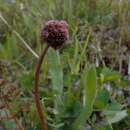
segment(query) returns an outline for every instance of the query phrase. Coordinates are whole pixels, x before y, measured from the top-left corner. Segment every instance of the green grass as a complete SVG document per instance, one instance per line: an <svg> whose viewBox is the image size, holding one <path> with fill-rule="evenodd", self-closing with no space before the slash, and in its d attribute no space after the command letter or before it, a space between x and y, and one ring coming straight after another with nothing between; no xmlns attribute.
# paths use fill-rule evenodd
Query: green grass
<svg viewBox="0 0 130 130"><path fill-rule="evenodd" d="M14 98L10 100L0 98L0 106L7 103L11 107L7 109L0 109L0 126L3 125L10 130L16 128L18 124L26 130L32 130L36 129L41 130L38 117L36 111L33 96L34 71L37 59L45 45L41 44L40 33L42 27L48 20L52 19L67 20L69 27L69 31L70 37L63 49L58 52L56 52L50 48L42 66L40 84L41 100L48 123L49 130L106 130L130 130L130 120L129 118L130 114L128 98L130 98L129 89L129 77L127 71L129 61L130 37L129 27L130 25L129 15L130 7L130 2L127 0L102 0L17 0L13 3L5 1L9 0L0 0L0 78L10 81L8 83L0 84L0 94L3 92L8 93L11 83L15 83L20 93ZM9 116L16 114L17 121L13 119L6 119L8 114ZM96 81L96 85L92 84Z"/></svg>

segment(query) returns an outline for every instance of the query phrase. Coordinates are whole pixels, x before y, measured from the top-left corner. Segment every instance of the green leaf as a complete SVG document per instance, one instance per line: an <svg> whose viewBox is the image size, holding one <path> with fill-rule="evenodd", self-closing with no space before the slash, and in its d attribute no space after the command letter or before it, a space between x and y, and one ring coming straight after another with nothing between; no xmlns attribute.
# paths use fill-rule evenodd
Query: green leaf
<svg viewBox="0 0 130 130"><path fill-rule="evenodd" d="M85 90L86 104L87 108L88 106L93 107L94 99L95 101L96 91L96 83L97 85L96 76L96 70L94 66L92 66L86 70L85 73L82 78L83 80L82 79L83 83L83 86Z"/></svg>
<svg viewBox="0 0 130 130"><path fill-rule="evenodd" d="M50 48L48 54L48 61L49 71L52 83L52 86L53 92L59 95L60 94L61 96L63 89L63 73L60 61L60 57L58 52L53 49Z"/></svg>
<svg viewBox="0 0 130 130"><path fill-rule="evenodd" d="M127 116L127 111L126 110L122 110L122 105L116 101L112 101L112 103L107 106L107 107L103 112L104 116L105 115L108 122L110 124L118 122L123 119Z"/></svg>
<svg viewBox="0 0 130 130"><path fill-rule="evenodd" d="M118 111L122 109L122 105L115 100L113 100L107 107L106 109L109 110L115 110L116 111L117 110Z"/></svg>
<svg viewBox="0 0 130 130"><path fill-rule="evenodd" d="M114 111L106 110L108 111L104 111L103 113L106 117L109 124L115 123L120 121L126 117L127 115L127 111L126 110L118 111Z"/></svg>
<svg viewBox="0 0 130 130"><path fill-rule="evenodd" d="M33 85L33 75L30 73L26 72L26 73L21 74L19 78L18 76L18 82L20 83L21 87L22 87L27 90L31 90L31 89Z"/></svg>
<svg viewBox="0 0 130 130"><path fill-rule="evenodd" d="M106 126L102 125L104 126L101 125L99 126L95 126L95 130L113 130L112 126L110 125L104 125Z"/></svg>
<svg viewBox="0 0 130 130"><path fill-rule="evenodd" d="M17 124L12 120L6 120L8 121L4 121L4 125L5 125L7 129L12 129L12 130L17 127L16 126Z"/></svg>
<svg viewBox="0 0 130 130"><path fill-rule="evenodd" d="M13 60L11 61L18 59L19 53L19 48L17 47L16 40L14 36L7 35L6 42L3 46L3 44L0 45L0 49L1 55L0 57L3 58L10 60Z"/></svg>
<svg viewBox="0 0 130 130"><path fill-rule="evenodd" d="M94 66L91 66L87 68L86 69L83 75L82 76L82 83L81 83L84 89L85 95L84 94L85 102L85 103L82 110L81 111L79 116L75 122L74 123L74 130L80 130L81 127L84 126L84 125L86 121L90 116L93 110L93 107L96 95L96 87L97 83L96 76L96 70Z"/></svg>
<svg viewBox="0 0 130 130"><path fill-rule="evenodd" d="M60 61L60 57L58 51L53 50L55 49L50 48L48 54L48 63L50 76L52 83L52 89L54 98L53 99L55 108L57 112L56 119L58 121L60 117L59 118L60 112L62 101L62 97L61 99L63 92L63 73Z"/></svg>
<svg viewBox="0 0 130 130"><path fill-rule="evenodd" d="M116 81L120 79L121 77L121 76L118 72L114 71L110 70L112 69L107 68L103 68L101 73L104 75L104 81Z"/></svg>
<svg viewBox="0 0 130 130"><path fill-rule="evenodd" d="M108 91L104 89L103 89L98 93L95 103L95 107L99 109L102 109L106 107L108 103L108 101L110 97L110 95Z"/></svg>

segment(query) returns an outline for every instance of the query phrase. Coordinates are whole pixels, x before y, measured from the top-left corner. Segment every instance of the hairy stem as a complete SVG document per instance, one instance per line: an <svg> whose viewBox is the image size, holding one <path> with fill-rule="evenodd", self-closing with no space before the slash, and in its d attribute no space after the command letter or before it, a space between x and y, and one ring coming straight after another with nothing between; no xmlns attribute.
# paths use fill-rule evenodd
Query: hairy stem
<svg viewBox="0 0 130 130"><path fill-rule="evenodd" d="M49 47L49 45L46 46L46 47L39 58L36 68L35 75L34 91L35 98L36 108L38 113L38 117L39 116L42 129L43 130L47 130L47 124L44 113L42 109L42 107L40 101L39 85L40 70L42 63Z"/></svg>

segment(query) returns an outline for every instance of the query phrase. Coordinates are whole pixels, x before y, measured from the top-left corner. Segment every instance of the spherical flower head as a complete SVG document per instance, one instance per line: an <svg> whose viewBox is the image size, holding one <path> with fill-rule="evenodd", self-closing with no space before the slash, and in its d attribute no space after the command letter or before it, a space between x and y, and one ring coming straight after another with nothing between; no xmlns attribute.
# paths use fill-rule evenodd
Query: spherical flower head
<svg viewBox="0 0 130 130"><path fill-rule="evenodd" d="M42 30L41 35L42 40L43 40L50 46L55 49L57 49L61 48L68 39L69 38L68 25L65 21L51 20L47 22Z"/></svg>

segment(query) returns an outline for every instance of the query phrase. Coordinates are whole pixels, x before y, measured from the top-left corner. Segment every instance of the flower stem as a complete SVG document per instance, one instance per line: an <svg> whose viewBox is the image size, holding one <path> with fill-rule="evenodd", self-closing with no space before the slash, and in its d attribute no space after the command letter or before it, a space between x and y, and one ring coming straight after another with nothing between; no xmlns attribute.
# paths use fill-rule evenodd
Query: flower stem
<svg viewBox="0 0 130 130"><path fill-rule="evenodd" d="M49 45L47 45L45 49L43 51L40 57L39 58L36 68L35 75L34 91L35 99L36 108L38 113L38 117L39 116L42 129L43 130L47 130L47 124L44 113L42 109L42 107L40 101L39 85L40 70L42 63L49 47Z"/></svg>

